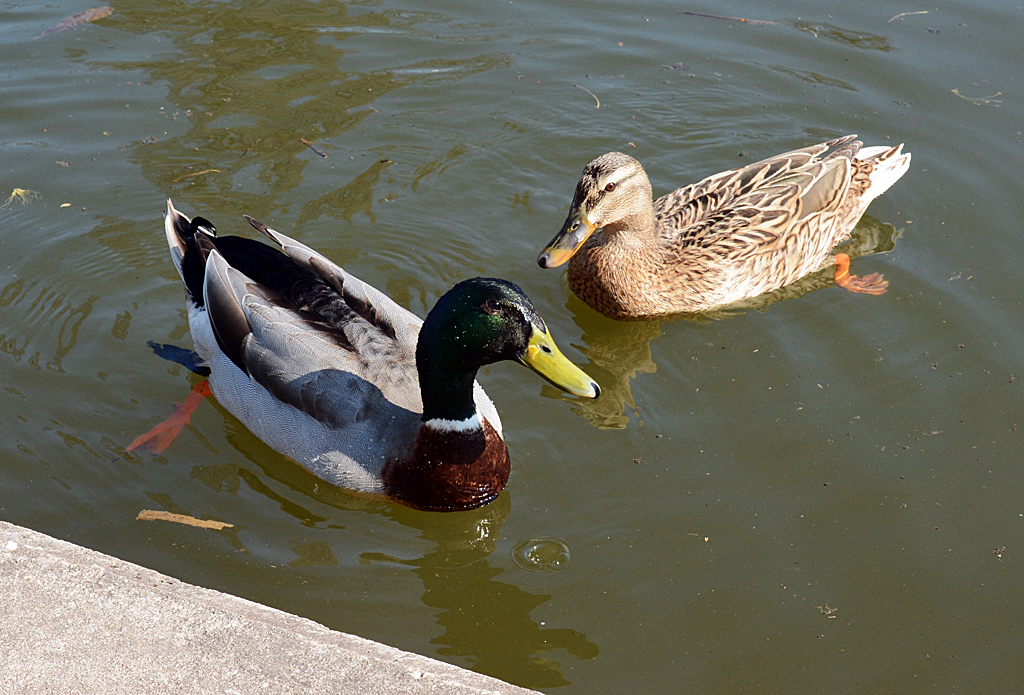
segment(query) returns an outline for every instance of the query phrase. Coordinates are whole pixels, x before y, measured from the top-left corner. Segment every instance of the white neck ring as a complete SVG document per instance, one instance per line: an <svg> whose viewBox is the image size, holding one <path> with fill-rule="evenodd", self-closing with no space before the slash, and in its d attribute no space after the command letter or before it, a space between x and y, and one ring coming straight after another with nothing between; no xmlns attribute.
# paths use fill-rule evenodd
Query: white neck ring
<svg viewBox="0 0 1024 695"><path fill-rule="evenodd" d="M423 426L439 432L464 433L475 431L482 429L481 419L479 413L475 413L471 416L463 420L452 420L441 418L433 418L424 422Z"/></svg>

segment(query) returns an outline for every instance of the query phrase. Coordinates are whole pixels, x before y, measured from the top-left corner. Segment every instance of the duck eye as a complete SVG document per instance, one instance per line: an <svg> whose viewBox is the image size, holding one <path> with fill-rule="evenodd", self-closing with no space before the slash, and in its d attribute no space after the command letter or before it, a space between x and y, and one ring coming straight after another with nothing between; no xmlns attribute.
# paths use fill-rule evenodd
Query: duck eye
<svg viewBox="0 0 1024 695"><path fill-rule="evenodd" d="M481 307L486 313L494 315L499 313L501 308L499 302L494 299L490 299L485 301Z"/></svg>
<svg viewBox="0 0 1024 695"><path fill-rule="evenodd" d="M605 192L610 192L614 191L616 187L616 183L614 182L609 182L604 188Z"/></svg>

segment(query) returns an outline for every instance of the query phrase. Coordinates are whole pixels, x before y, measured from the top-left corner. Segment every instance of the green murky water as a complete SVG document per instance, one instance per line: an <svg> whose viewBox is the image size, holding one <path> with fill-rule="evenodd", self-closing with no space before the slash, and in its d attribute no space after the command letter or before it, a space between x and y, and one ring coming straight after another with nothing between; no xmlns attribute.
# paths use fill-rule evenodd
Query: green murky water
<svg viewBox="0 0 1024 695"><path fill-rule="evenodd" d="M1019 0L923 4L786 2L754 3L384 2L228 2L118 3L107 18L40 37L44 30L91 4L5 4L0 15L0 144L3 198L23 188L0 212L0 337L4 436L0 458L0 517L208 586L297 613L328 625L528 686L568 693L669 692L1010 692L1024 679L1024 501L1021 262L1024 11ZM247 233L246 212L313 246L422 316L454 281L481 274L510 278L529 292L567 354L601 380L606 395L592 404L564 398L521 367L502 363L480 374L504 421L514 467L507 491L485 510L453 515L421 513L332 490L262 444L213 401L200 406L189 429L159 458L127 454L123 448L184 398L196 377L151 353L147 340L191 347L179 284L163 240L161 215L167 195L187 214L202 213L224 233ZM816 277L762 307L698 322L615 323L572 298L558 272L538 269L535 254L560 226L581 166L603 151L626 150L644 162L657 194L718 171L850 131L872 144L906 142L913 169L870 210L859 229L854 273L883 272L891 287L884 297L853 296ZM141 509L162 509L235 524L221 533L134 518ZM683 10L778 22L762 25L686 15Z"/></svg>

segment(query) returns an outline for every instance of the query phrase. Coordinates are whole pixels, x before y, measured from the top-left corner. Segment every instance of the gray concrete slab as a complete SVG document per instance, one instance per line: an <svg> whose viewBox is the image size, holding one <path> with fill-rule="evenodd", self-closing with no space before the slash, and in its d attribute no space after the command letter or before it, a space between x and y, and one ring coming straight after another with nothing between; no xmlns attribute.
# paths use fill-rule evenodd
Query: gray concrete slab
<svg viewBox="0 0 1024 695"><path fill-rule="evenodd" d="M190 585L146 568L0 521L0 693L118 694L219 693L335 693L437 695L518 694L534 692L442 662L326 628L310 620L212 590Z"/></svg>

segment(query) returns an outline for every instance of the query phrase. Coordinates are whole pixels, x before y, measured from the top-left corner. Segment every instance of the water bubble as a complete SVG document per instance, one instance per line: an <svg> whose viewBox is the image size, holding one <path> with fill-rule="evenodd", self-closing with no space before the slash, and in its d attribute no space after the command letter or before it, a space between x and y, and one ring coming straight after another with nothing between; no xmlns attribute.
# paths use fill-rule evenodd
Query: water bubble
<svg viewBox="0 0 1024 695"><path fill-rule="evenodd" d="M541 537L526 540L515 546L512 550L512 559L518 568L532 572L553 572L563 570L568 566L570 559L570 550L566 542L556 537Z"/></svg>

